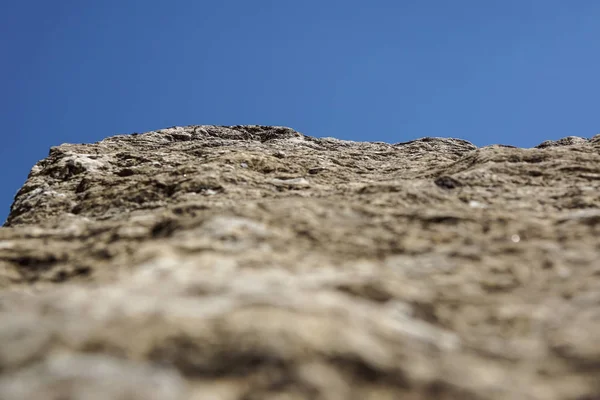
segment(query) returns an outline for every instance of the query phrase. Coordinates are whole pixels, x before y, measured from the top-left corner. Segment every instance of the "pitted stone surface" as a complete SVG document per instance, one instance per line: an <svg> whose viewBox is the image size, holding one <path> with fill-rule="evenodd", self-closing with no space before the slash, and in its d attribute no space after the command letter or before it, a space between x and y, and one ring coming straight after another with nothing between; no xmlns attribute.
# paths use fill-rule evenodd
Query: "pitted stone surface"
<svg viewBox="0 0 600 400"><path fill-rule="evenodd" d="M5 226L0 229L0 399L324 399L476 399L589 400L600 398L600 158L600 134L590 139L571 136L527 149L496 145L479 148L461 139L427 138L397 144L356 142L306 136L289 128L261 126L187 126L109 138L94 144L66 144L52 148L48 157L36 164L15 199Z"/></svg>

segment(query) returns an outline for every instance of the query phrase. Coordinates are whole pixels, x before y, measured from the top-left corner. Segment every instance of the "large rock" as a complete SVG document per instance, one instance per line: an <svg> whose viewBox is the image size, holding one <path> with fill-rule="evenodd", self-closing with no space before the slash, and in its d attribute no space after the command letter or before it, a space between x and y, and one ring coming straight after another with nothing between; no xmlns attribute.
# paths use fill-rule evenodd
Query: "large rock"
<svg viewBox="0 0 600 400"><path fill-rule="evenodd" d="M430 138L395 144L354 142L306 136L288 128L256 126L189 126L108 138L95 144L67 144L52 148L48 157L36 164L14 201L6 225L0 232L0 399L154 399L158 400L193 399L325 399L474 399L591 400L600 398L600 134L591 139L571 137L525 149L497 145L478 148L465 140Z"/></svg>

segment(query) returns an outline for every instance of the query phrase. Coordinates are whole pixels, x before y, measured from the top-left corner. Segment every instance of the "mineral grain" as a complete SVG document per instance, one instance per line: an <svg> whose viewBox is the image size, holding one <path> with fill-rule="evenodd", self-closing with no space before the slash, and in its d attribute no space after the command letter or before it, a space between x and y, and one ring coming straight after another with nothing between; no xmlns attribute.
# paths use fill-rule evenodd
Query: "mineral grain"
<svg viewBox="0 0 600 400"><path fill-rule="evenodd" d="M94 144L65 144L51 148L49 156L35 165L16 197L4 227L0 229L0 399L239 400L319 399L323 400L468 399L600 400L600 134L592 138L569 137L527 149L496 145L479 148L464 140L431 137L398 144L356 142L306 136L289 128L264 126L189 126L111 137Z"/></svg>

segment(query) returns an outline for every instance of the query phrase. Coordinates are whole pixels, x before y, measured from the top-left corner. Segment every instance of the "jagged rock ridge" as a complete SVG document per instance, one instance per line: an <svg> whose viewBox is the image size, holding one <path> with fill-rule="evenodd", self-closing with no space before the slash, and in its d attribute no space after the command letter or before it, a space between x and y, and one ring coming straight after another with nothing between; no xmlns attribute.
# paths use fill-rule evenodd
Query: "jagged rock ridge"
<svg viewBox="0 0 600 400"><path fill-rule="evenodd" d="M285 127L243 126L189 126L108 138L98 143L52 147L48 157L36 164L16 197L0 237L0 398L5 399L306 399L558 399L590 400L600 397L600 143L600 134L590 139L570 137L528 149L500 146L477 147L461 139L426 138L398 144L354 142L307 136Z"/></svg>

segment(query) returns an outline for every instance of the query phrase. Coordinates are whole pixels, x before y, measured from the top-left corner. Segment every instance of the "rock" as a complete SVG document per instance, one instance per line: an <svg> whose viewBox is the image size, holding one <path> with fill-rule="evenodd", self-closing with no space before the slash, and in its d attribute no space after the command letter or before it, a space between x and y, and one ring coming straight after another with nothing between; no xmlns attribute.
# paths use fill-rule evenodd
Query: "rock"
<svg viewBox="0 0 600 400"><path fill-rule="evenodd" d="M176 400L181 399L185 389L184 383L176 371L170 370L162 371L158 368L154 368L105 356L93 356L65 354L51 355L45 360L15 373L0 377L0 395L2 399L13 400L80 399L84 400L107 399Z"/></svg>
<svg viewBox="0 0 600 400"><path fill-rule="evenodd" d="M479 148L462 139L426 138L397 144L355 142L306 136L289 128L262 126L187 126L109 138L94 144L66 144L51 148L49 156L35 165L15 199L5 226L0 233L0 399L324 399L486 399L579 400L600 398L600 296L600 134L590 139L570 137L526 149L495 145Z"/></svg>

